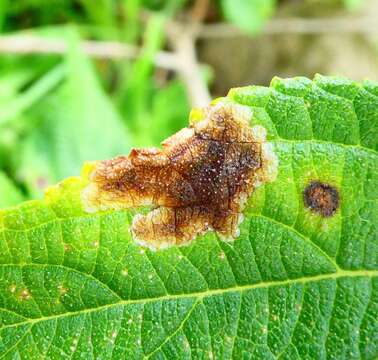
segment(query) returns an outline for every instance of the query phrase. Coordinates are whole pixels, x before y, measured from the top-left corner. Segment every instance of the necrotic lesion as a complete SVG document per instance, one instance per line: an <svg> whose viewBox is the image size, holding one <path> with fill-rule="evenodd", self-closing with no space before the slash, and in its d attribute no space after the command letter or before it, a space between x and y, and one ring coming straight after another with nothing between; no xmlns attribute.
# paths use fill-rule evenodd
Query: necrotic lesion
<svg viewBox="0 0 378 360"><path fill-rule="evenodd" d="M82 191L82 201L85 209L89 212L111 209L134 208L142 206L151 206L152 210L145 215L138 214L134 217L131 230L134 238L138 243L156 249L190 243L197 235L214 230L222 239L231 240L238 236L238 229L243 217L242 212L246 201L258 185L275 180L277 173L278 161L270 144L266 143L264 128L260 126L250 127L252 113L249 108L223 100L202 111L203 116L162 143L162 149L155 148L132 150L129 156L123 156L110 160L98 162L89 176L89 185Z"/></svg>
<svg viewBox="0 0 378 360"><path fill-rule="evenodd" d="M320 215L323 217L330 217L334 215L339 207L339 194L336 188L328 184L316 180L311 182L304 190L303 195L305 204L311 211Z"/></svg>

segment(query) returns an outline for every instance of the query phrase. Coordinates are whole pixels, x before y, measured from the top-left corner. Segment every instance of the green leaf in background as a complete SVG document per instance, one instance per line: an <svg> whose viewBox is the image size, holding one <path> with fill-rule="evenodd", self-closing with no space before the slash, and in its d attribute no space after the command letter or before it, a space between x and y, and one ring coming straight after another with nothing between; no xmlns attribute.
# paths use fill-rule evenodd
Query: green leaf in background
<svg viewBox="0 0 378 360"><path fill-rule="evenodd" d="M65 71L63 66L56 66L26 91L13 99L12 99L6 103L2 104L0 112L0 126L2 126L9 121L17 119L22 113L50 92L61 82L64 77ZM3 92L9 95L13 93L8 90ZM15 82L14 76L10 78ZM18 75L16 73L11 75Z"/></svg>
<svg viewBox="0 0 378 360"><path fill-rule="evenodd" d="M343 2L346 8L351 11L359 9L363 5L364 1L365 0L343 0Z"/></svg>
<svg viewBox="0 0 378 360"><path fill-rule="evenodd" d="M24 68L20 68L14 71L9 71L7 74L7 68L5 64L0 64L3 68L3 73L0 79L0 104L2 107L7 104L8 101L11 101L14 96L18 94L20 88L24 86L31 79L33 75L33 71Z"/></svg>
<svg viewBox="0 0 378 360"><path fill-rule="evenodd" d="M140 32L140 13L142 2L141 0L129 0L127 1L123 1L123 10L126 20L127 27L125 25L123 29L124 37L125 42L133 42L137 40Z"/></svg>
<svg viewBox="0 0 378 360"><path fill-rule="evenodd" d="M1 191L0 202L0 208L3 208L15 205L19 203L23 200L23 197L19 190L16 186L6 175L1 172L0 173L0 187Z"/></svg>
<svg viewBox="0 0 378 360"><path fill-rule="evenodd" d="M378 135L378 85L373 83L359 84L343 79L317 76L314 81L303 78L273 80L270 88L252 86L231 90L228 96L233 101L251 107L254 114L252 122L265 125L280 162L278 179L255 192L249 202L239 238L231 243L222 242L212 233L199 237L189 246L155 252L139 247L132 241L129 228L134 211L113 211L91 214L83 212L80 200L81 189L87 184L85 178L70 178L48 190L45 200L29 202L0 213L0 357L6 359L28 358L71 359L323 359L376 359L378 354L378 157L376 152ZM307 208L303 200L303 191L313 179L330 184L339 192L340 204L334 216L323 217ZM98 143L93 140L93 152Z"/></svg>
<svg viewBox="0 0 378 360"><path fill-rule="evenodd" d="M120 107L123 111L128 125L133 131L137 144L144 144L148 139L148 129L150 129L149 119L150 115L149 110L150 110L149 101L151 97L152 80L151 76L154 67L153 60L157 52L161 47L163 39L163 28L166 17L159 15L152 16L147 25L144 36L144 46L140 57L132 66L128 66L129 71L125 73L124 85L120 90L120 95L118 100Z"/></svg>
<svg viewBox="0 0 378 360"><path fill-rule="evenodd" d="M100 24L104 26L111 26L115 17L115 11L116 5L114 1L110 0L99 0L95 1L87 0L78 0L82 5L87 13L89 18L95 23Z"/></svg>
<svg viewBox="0 0 378 360"><path fill-rule="evenodd" d="M0 0L0 32L2 32L4 24L7 11L8 3L10 1L6 0Z"/></svg>
<svg viewBox="0 0 378 360"><path fill-rule="evenodd" d="M265 22L273 13L276 4L276 0L220 0L223 12L226 19L248 33L254 33L258 32Z"/></svg>
<svg viewBox="0 0 378 360"><path fill-rule="evenodd" d="M130 143L126 128L120 116L100 85L89 61L79 50L74 39L65 64L66 70L66 80L62 86L37 105L31 117L38 120L39 124L25 140L22 145L22 152L17 163L18 177L25 181L32 194L36 197L46 185L52 183L79 172L81 165L85 160L105 159L128 151Z"/></svg>
<svg viewBox="0 0 378 360"><path fill-rule="evenodd" d="M190 108L188 102L186 89L182 83L178 80L172 81L166 86L157 91L157 92L153 99L151 112L149 122L149 128L152 129L145 134L145 138L149 140L149 145L159 145L163 140L187 125L187 120L186 118Z"/></svg>

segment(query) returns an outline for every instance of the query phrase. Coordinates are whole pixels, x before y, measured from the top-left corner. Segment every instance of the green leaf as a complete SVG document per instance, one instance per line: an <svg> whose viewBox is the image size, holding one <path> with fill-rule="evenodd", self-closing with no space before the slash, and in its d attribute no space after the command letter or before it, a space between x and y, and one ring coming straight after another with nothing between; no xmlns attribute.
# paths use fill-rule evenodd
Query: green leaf
<svg viewBox="0 0 378 360"><path fill-rule="evenodd" d="M343 0L344 5L348 10L353 11L357 10L357 9L361 8L364 2L364 0Z"/></svg>
<svg viewBox="0 0 378 360"><path fill-rule="evenodd" d="M147 116L151 89L152 88L151 79L151 75L153 68L153 60L157 52L160 48L163 40L163 28L166 18L160 14L152 16L147 25L144 36L144 46L140 58L131 67L125 75L125 84L121 89L120 96L118 101L120 106L124 111L128 127L134 131L137 143L143 142L143 138L147 129L149 129L149 125Z"/></svg>
<svg viewBox="0 0 378 360"><path fill-rule="evenodd" d="M0 208L4 208L6 207L15 205L19 203L23 200L23 196L22 195L10 178L0 171L0 185L1 193L2 193L0 197Z"/></svg>
<svg viewBox="0 0 378 360"><path fill-rule="evenodd" d="M56 182L64 178L78 173L83 162L87 160L105 159L124 153L129 150L130 143L127 130L123 124L121 117L97 80L96 75L89 60L79 51L75 37L65 63L67 76L65 83L58 89L39 103L30 116L38 124L21 145L21 159L17 159L15 164L20 178L25 180L27 186L31 193L36 197L47 184Z"/></svg>
<svg viewBox="0 0 378 360"><path fill-rule="evenodd" d="M250 33L254 33L258 32L268 18L272 15L275 8L276 2L275 0L247 0L249 1L241 0L221 0L221 5L225 18L232 23L239 27L243 30Z"/></svg>
<svg viewBox="0 0 378 360"><path fill-rule="evenodd" d="M0 125L3 125L8 122L18 117L25 111L51 91L62 80L64 76L64 68L61 66L57 66L49 72L25 92L7 103L3 105L0 111Z"/></svg>
<svg viewBox="0 0 378 360"><path fill-rule="evenodd" d="M80 197L81 190L86 184L85 176L69 179L48 190L44 200L25 203L18 207L0 212L0 357L7 359L25 358L150 359L375 359L378 355L378 158L376 151L378 135L378 85L373 83L359 84L344 79L317 76L313 81L304 78L274 79L270 88L249 87L230 90L228 98L251 107L254 113L253 122L263 124L279 158L279 175L276 181L258 189L249 200L239 238L233 242L223 242L212 233L199 237L187 247L175 247L155 252L139 247L132 241L129 226L135 211L110 211L92 214L83 213ZM323 217L307 208L303 200L303 189L314 179L333 185L339 191L340 207L333 216Z"/></svg>
<svg viewBox="0 0 378 360"><path fill-rule="evenodd" d="M144 138L148 139L148 145L159 145L163 140L187 125L186 115L190 110L187 98L187 94L184 85L178 80L173 80L164 87L159 89L153 98L151 113L147 115L150 117L147 124L150 131L146 130L144 136Z"/></svg>

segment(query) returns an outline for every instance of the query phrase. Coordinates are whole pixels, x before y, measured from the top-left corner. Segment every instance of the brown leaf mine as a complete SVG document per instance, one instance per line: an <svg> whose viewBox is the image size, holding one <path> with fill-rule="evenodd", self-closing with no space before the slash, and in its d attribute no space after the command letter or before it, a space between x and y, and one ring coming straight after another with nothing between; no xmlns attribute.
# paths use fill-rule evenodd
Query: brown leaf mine
<svg viewBox="0 0 378 360"><path fill-rule="evenodd" d="M308 208L324 217L330 217L335 213L339 206L339 196L338 192L335 188L328 184L322 183L318 181L313 181L304 189L304 200L305 204Z"/></svg>
<svg viewBox="0 0 378 360"><path fill-rule="evenodd" d="M214 231L225 240L236 238L239 234L239 225L243 218L242 211L248 198L257 186L275 180L277 173L278 161L271 144L266 143L266 132L262 126L249 127L252 114L250 108L222 100L200 112L200 116L192 117L189 127L183 129L163 142L161 150L155 148L132 150L129 156L121 156L111 160L97 162L89 176L89 185L82 191L82 201L86 211L91 212L99 210L129 208L144 206L153 206L152 210L145 215L138 214L134 217L131 230L136 242L154 249L159 249L175 245L187 244L200 234L210 231Z"/></svg>

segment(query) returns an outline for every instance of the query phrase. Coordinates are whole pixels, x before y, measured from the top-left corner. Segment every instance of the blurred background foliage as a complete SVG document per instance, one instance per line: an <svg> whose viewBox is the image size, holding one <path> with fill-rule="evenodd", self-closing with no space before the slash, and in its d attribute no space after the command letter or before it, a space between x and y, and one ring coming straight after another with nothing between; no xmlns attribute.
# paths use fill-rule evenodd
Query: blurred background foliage
<svg viewBox="0 0 378 360"><path fill-rule="evenodd" d="M79 174L83 161L103 159L128 153L131 147L159 145L160 141L186 125L190 108L206 104L211 97L225 95L230 87L253 83L267 86L272 77L302 75L312 77L315 72L344 75L359 80L366 77L378 78L377 57L378 1L357 0L82 0L0 0L0 207L12 205L26 199L41 197L45 187L66 177Z"/></svg>

